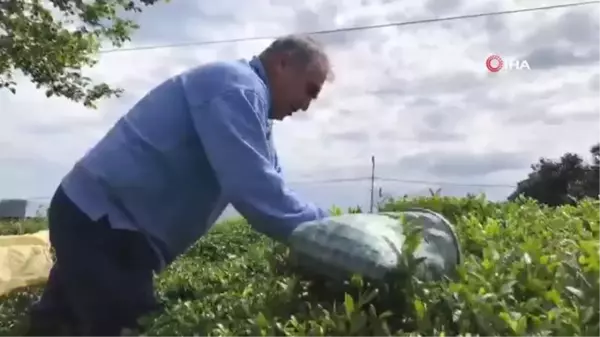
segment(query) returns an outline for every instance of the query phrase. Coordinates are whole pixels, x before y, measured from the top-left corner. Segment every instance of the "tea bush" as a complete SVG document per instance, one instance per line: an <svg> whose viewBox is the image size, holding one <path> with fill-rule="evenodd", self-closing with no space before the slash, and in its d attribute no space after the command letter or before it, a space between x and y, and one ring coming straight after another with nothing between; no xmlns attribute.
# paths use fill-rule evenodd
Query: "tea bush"
<svg viewBox="0 0 600 337"><path fill-rule="evenodd" d="M340 284L302 274L287 263L287 248L253 231L241 220L220 224L156 279L158 295L165 306L164 312L143 318L143 330L136 333L147 335L209 335L213 336L276 335L316 336L337 335L519 335L599 335L599 211L597 202L584 201L575 206L552 208L543 207L530 200L507 203L493 203L481 197L455 198L434 196L425 198L390 200L381 210L392 211L414 206L425 207L442 213L453 222L462 246L464 261L455 278L435 283L425 283L410 275L417 262L410 258L410 251L404 251L402 262L408 272L397 275L389 285L376 287L356 276ZM24 327L24 309L39 293L39 289L26 289L0 301L0 335L19 335Z"/></svg>

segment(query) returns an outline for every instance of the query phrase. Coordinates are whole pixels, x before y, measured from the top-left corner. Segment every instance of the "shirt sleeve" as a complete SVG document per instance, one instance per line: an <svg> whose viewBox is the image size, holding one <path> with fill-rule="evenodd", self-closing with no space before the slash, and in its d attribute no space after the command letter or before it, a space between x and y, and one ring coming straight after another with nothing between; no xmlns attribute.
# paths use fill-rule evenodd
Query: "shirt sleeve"
<svg viewBox="0 0 600 337"><path fill-rule="evenodd" d="M325 217L326 213L315 205L300 199L284 182L276 167L270 159L269 142L266 136L266 120L267 108L265 103L255 92L248 90L232 90L213 99L206 105L192 110L194 125L223 192L234 207L257 231L283 242L300 223Z"/></svg>

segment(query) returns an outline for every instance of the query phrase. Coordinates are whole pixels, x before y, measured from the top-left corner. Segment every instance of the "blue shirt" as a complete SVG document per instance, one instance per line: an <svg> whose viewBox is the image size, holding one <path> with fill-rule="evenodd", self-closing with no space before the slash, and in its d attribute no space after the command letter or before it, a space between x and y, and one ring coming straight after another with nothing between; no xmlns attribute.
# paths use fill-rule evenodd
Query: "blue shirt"
<svg viewBox="0 0 600 337"><path fill-rule="evenodd" d="M258 58L247 61L217 62L197 67L167 80L152 90L118 121L100 141L77 162L61 183L66 194L94 221L107 214L113 228L137 230L145 234L163 262L163 266L185 251L208 231L229 203L258 231L283 242L300 223L325 217L327 213L315 205L301 199L284 183L270 136L270 120L271 100L265 71Z"/></svg>

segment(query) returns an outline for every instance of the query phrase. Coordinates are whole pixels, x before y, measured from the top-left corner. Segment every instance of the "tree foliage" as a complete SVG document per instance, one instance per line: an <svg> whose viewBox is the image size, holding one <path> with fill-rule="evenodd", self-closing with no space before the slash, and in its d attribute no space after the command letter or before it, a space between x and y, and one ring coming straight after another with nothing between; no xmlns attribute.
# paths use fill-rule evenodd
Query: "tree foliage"
<svg viewBox="0 0 600 337"><path fill-rule="evenodd" d="M600 143L590 147L590 152L592 156L591 162L586 162L579 155L572 153L566 153L557 161L545 158L541 158L538 163L531 166L533 172L529 173L528 178L519 183L516 190L509 196L509 200L514 200L520 195L530 197L550 206L556 206L566 204L572 204L576 201L587 197L591 198L598 199L600 193L599 188L600 182L599 178L600 156Z"/></svg>
<svg viewBox="0 0 600 337"><path fill-rule="evenodd" d="M139 28L133 20L124 18L126 13L141 12L143 5L148 6L154 4L160 0L0 0L0 90L9 90L16 93L15 75L19 70L40 88L45 88L47 96L61 96L83 104L88 107L95 107L95 103L101 98L120 94L122 89L110 87L107 83L96 83L91 79L82 75L82 68L95 65L97 61L95 57L99 50L101 41L108 40L114 47L119 47L130 38L132 31Z"/></svg>

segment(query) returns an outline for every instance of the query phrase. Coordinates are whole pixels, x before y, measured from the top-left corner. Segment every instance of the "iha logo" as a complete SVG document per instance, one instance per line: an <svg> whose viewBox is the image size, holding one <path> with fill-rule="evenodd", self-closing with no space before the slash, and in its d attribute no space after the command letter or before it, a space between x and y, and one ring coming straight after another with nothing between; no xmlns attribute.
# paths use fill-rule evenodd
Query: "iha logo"
<svg viewBox="0 0 600 337"><path fill-rule="evenodd" d="M507 70L531 70L529 63L525 60L509 59L505 62L503 58L498 55L493 54L487 57L485 64L489 72L496 73L501 71L502 69Z"/></svg>

